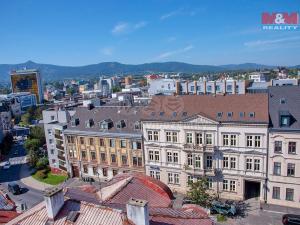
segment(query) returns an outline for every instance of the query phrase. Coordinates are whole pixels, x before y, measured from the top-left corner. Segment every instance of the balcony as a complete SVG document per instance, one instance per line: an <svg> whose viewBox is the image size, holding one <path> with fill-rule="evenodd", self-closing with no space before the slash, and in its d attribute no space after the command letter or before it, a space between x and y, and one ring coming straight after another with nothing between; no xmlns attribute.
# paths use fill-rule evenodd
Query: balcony
<svg viewBox="0 0 300 225"><path fill-rule="evenodd" d="M65 156L64 154L59 154L57 155L58 159L59 159L63 161L66 161Z"/></svg>
<svg viewBox="0 0 300 225"><path fill-rule="evenodd" d="M192 151L207 152L213 152L215 150L215 146L211 145L201 145L189 144L185 144L183 145L184 151Z"/></svg>
<svg viewBox="0 0 300 225"><path fill-rule="evenodd" d="M62 140L63 138L61 134L56 134L54 135L56 139L58 139Z"/></svg>
<svg viewBox="0 0 300 225"><path fill-rule="evenodd" d="M62 171L63 170L67 172L67 168L61 165L59 165L59 167Z"/></svg>
<svg viewBox="0 0 300 225"><path fill-rule="evenodd" d="M220 146L219 149L220 151L225 152L232 152L248 154L259 154L263 155L267 154L267 149L265 148L246 147L242 147L228 146Z"/></svg>
<svg viewBox="0 0 300 225"><path fill-rule="evenodd" d="M57 144L56 147L57 149L64 150L64 146L60 145Z"/></svg>

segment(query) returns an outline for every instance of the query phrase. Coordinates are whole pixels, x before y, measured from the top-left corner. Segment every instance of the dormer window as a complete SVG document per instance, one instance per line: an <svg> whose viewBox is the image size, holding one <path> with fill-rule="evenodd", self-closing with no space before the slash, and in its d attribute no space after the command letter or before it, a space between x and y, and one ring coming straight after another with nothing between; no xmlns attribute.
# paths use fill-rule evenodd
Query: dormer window
<svg viewBox="0 0 300 225"><path fill-rule="evenodd" d="M136 130L140 130L141 129L141 125L139 121L136 121L134 125L134 129Z"/></svg>
<svg viewBox="0 0 300 225"><path fill-rule="evenodd" d="M286 99L284 98L280 98L280 104L286 104Z"/></svg>
<svg viewBox="0 0 300 225"><path fill-rule="evenodd" d="M105 130L109 129L113 127L113 123L111 119L107 119L105 120L104 120L100 122L99 121L99 126L101 130Z"/></svg>
<svg viewBox="0 0 300 225"><path fill-rule="evenodd" d="M177 112L173 112L173 117L176 117L177 116Z"/></svg>
<svg viewBox="0 0 300 225"><path fill-rule="evenodd" d="M221 112L217 112L217 117L220 118L221 118L223 113Z"/></svg>
<svg viewBox="0 0 300 225"><path fill-rule="evenodd" d="M71 126L73 127L77 127L75 126L79 125L79 118L73 118L71 121Z"/></svg>
<svg viewBox="0 0 300 225"><path fill-rule="evenodd" d="M241 118L245 117L245 113L244 112L240 112L239 114L240 118Z"/></svg>
<svg viewBox="0 0 300 225"><path fill-rule="evenodd" d="M93 127L94 123L94 120L92 119L88 119L90 120L85 121L85 126L86 128L90 128Z"/></svg>
<svg viewBox="0 0 300 225"><path fill-rule="evenodd" d="M183 112L182 115L184 117L186 117L187 116L187 112Z"/></svg>
<svg viewBox="0 0 300 225"><path fill-rule="evenodd" d="M160 116L164 116L165 113L164 112L160 112Z"/></svg>
<svg viewBox="0 0 300 225"><path fill-rule="evenodd" d="M291 116L289 112L280 112L279 119L280 117L280 127L289 127L291 124Z"/></svg>
<svg viewBox="0 0 300 225"><path fill-rule="evenodd" d="M124 120L120 120L119 122L118 120L117 127L118 129L122 129L122 128L126 127L126 124Z"/></svg>
<svg viewBox="0 0 300 225"><path fill-rule="evenodd" d="M255 113L254 112L250 112L249 115L250 118L254 118L255 117Z"/></svg>
<svg viewBox="0 0 300 225"><path fill-rule="evenodd" d="M227 112L227 117L231 118L233 116L233 112Z"/></svg>

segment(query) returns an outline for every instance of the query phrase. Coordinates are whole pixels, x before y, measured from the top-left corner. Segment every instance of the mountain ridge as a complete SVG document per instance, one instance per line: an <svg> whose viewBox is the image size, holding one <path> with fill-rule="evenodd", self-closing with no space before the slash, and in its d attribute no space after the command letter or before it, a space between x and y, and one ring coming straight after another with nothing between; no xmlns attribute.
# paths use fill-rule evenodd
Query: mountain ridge
<svg viewBox="0 0 300 225"><path fill-rule="evenodd" d="M259 64L254 63L232 64L222 65L218 66L214 65L198 65L181 62L158 62L138 64L125 64L117 62L102 62L95 64L80 66L65 66L41 63L37 63L30 60L24 63L14 64L0 64L0 80L5 81L9 81L9 72L12 70L16 70L25 68L30 69L39 69L44 80L53 80L70 79L75 77L80 78L88 78L102 75L125 74L139 74L163 72L201 73L224 72L231 70L245 70L268 69L276 68L276 66ZM290 68L296 68L300 67L299 65Z"/></svg>

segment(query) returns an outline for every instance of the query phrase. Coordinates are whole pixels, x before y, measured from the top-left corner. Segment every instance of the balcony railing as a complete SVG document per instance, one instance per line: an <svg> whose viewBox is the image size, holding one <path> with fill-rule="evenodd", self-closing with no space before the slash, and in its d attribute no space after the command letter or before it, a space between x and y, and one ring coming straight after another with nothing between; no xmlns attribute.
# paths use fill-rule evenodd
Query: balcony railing
<svg viewBox="0 0 300 225"><path fill-rule="evenodd" d="M62 170L67 171L67 168L61 165L59 165L59 168Z"/></svg>
<svg viewBox="0 0 300 225"><path fill-rule="evenodd" d="M58 145L57 143L56 147L57 149L64 150L64 146Z"/></svg>
<svg viewBox="0 0 300 225"><path fill-rule="evenodd" d="M62 154L58 154L57 158L58 156L58 159L65 161L66 161L64 153L62 156Z"/></svg>
<svg viewBox="0 0 300 225"><path fill-rule="evenodd" d="M56 134L54 135L56 139L58 139L62 140L63 139L61 134Z"/></svg>
<svg viewBox="0 0 300 225"><path fill-rule="evenodd" d="M207 151L205 152L213 151L215 150L215 146L211 145L202 145L188 144L184 144L183 146L184 150L189 151Z"/></svg>

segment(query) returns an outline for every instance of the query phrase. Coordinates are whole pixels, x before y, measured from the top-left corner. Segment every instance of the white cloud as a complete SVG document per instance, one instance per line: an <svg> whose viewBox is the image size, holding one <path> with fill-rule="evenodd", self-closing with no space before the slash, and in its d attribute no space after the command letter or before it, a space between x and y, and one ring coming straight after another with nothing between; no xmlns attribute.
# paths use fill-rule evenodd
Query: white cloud
<svg viewBox="0 0 300 225"><path fill-rule="evenodd" d="M101 53L104 55L109 56L113 55L114 49L114 47L103 47L105 48L101 49Z"/></svg>
<svg viewBox="0 0 300 225"><path fill-rule="evenodd" d="M294 36L296 37L291 37L276 39L263 40L259 40L247 42L244 43L244 46L249 47L264 47L272 45L275 45L281 43L291 43L289 42L300 40L300 37L296 36L298 37Z"/></svg>
<svg viewBox="0 0 300 225"><path fill-rule="evenodd" d="M147 23L146 21L141 21L139 22L134 25L134 29L139 29L144 27L148 24Z"/></svg>
<svg viewBox="0 0 300 225"><path fill-rule="evenodd" d="M175 10L171 12L165 14L160 17L161 20L164 20L179 14L181 13L182 9L179 9Z"/></svg>
<svg viewBox="0 0 300 225"><path fill-rule="evenodd" d="M192 10L188 8L179 8L179 9L172 11L168 13L164 14L160 17L160 20L163 20L168 19L175 16L179 15L194 16L198 13L194 10Z"/></svg>
<svg viewBox="0 0 300 225"><path fill-rule="evenodd" d="M112 33L115 34L121 34L127 32L129 28L129 24L126 22L118 22L120 23L116 24L112 30Z"/></svg>
<svg viewBox="0 0 300 225"><path fill-rule="evenodd" d="M162 53L158 56L155 58L158 60L165 59L178 54L186 52L194 48L194 46L193 45L189 45L185 47L184 48L175 50Z"/></svg>
<svg viewBox="0 0 300 225"><path fill-rule="evenodd" d="M165 40L168 42L174 42L176 39L176 37L172 36L170 37L169 37Z"/></svg>
<svg viewBox="0 0 300 225"><path fill-rule="evenodd" d="M145 21L140 21L140 22L132 24L127 22L120 22L114 26L113 30L112 28L112 33L115 35L121 35L119 34L129 33L135 30L140 29L146 26L147 24L147 22Z"/></svg>

